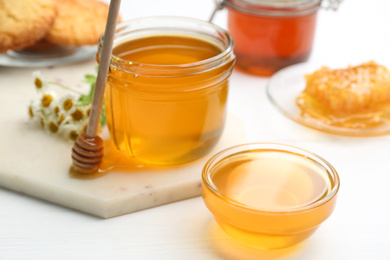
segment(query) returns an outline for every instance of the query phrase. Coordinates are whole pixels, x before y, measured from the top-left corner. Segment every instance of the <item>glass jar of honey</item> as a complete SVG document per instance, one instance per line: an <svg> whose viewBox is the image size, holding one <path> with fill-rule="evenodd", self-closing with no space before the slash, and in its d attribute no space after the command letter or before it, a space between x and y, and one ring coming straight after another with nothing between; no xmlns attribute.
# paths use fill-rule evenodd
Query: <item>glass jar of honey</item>
<svg viewBox="0 0 390 260"><path fill-rule="evenodd" d="M238 70L252 74L262 76L270 76L277 71L287 66L297 63L306 61L308 59L312 49L316 24L317 12L321 5L326 5L327 8L336 9L341 0L243 0L225 0L217 3L218 8L227 7L228 11L228 30L231 34L235 42L235 51L237 58L236 66Z"/></svg>
<svg viewBox="0 0 390 260"><path fill-rule="evenodd" d="M107 122L111 137L117 149L150 165L173 165L192 161L206 154L218 142L224 127L228 89L228 80L234 66L233 41L229 33L217 26L210 23L194 19L174 17L152 17L132 20L118 25L114 41L111 64L106 86L105 103ZM97 59L99 60L102 43L101 38Z"/></svg>

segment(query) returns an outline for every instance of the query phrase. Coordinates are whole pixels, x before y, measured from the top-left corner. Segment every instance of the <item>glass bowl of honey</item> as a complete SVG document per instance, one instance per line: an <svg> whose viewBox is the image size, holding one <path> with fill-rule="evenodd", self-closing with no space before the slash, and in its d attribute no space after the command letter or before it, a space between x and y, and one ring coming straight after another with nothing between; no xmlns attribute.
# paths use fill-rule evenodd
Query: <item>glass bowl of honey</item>
<svg viewBox="0 0 390 260"><path fill-rule="evenodd" d="M206 205L213 215L216 221L224 231L236 240L248 246L265 249L285 248L298 244L307 238L330 216L334 209L339 188L339 177L335 169L325 160L317 155L296 147L273 143L252 143L229 148L213 156L204 167L202 175L202 182L203 198Z"/></svg>
<svg viewBox="0 0 390 260"><path fill-rule="evenodd" d="M233 41L229 33L216 25L201 20L179 17L146 17L124 22L118 25L114 40L111 64L106 86L105 103L107 122L112 140L118 150L150 165L175 165L195 160L208 153L219 140L225 124L228 83L235 61L233 50ZM99 60L102 43L101 38L97 60Z"/></svg>
<svg viewBox="0 0 390 260"><path fill-rule="evenodd" d="M321 5L321 0L224 0L222 4L228 8L228 29L235 41L235 50L237 57L237 62L236 67L240 70L252 74L262 76L270 76L277 71L290 65L306 61L309 57L312 50L317 18L317 12Z"/></svg>

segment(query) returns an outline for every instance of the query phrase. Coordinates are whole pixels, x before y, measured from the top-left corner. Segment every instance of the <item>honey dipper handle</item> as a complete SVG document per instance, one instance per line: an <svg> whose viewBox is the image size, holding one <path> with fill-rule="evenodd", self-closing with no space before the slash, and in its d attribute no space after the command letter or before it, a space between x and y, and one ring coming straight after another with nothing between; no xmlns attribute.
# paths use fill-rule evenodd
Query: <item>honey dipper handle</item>
<svg viewBox="0 0 390 260"><path fill-rule="evenodd" d="M91 111L87 129L86 134L87 137L95 137L97 133L98 125L102 108L104 95L104 91L111 60L111 56L115 31L119 13L120 5L121 0L111 0L109 10L103 41L98 73L94 92L93 97Z"/></svg>

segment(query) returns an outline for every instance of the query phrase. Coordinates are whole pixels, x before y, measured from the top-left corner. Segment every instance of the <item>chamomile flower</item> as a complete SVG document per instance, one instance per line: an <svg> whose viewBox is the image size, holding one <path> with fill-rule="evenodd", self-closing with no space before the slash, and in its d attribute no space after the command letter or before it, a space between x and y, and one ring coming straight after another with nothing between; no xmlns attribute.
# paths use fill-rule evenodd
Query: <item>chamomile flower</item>
<svg viewBox="0 0 390 260"><path fill-rule="evenodd" d="M55 122L51 121L50 123L49 121L48 127L50 131L50 132L55 133L58 131L58 126Z"/></svg>
<svg viewBox="0 0 390 260"><path fill-rule="evenodd" d="M80 134L82 134L86 133L88 125L88 120L84 120L80 125Z"/></svg>
<svg viewBox="0 0 390 260"><path fill-rule="evenodd" d="M59 120L58 118L57 124L60 125L65 121L66 117L64 114L60 114L62 115L59 115Z"/></svg>
<svg viewBox="0 0 390 260"><path fill-rule="evenodd" d="M72 129L69 133L69 135L68 135L71 140L76 141L76 140L79 135L79 133L77 131L73 130Z"/></svg>
<svg viewBox="0 0 390 260"><path fill-rule="evenodd" d="M53 110L56 116L59 117L60 117L60 110L61 112L59 105L58 105L56 106L55 106Z"/></svg>
<svg viewBox="0 0 390 260"><path fill-rule="evenodd" d="M32 104L29 106L28 112L31 119L32 118L33 118L35 114Z"/></svg>
<svg viewBox="0 0 390 260"><path fill-rule="evenodd" d="M86 74L87 82L91 87L89 94L86 95L66 86L62 85L62 83L47 81L39 71L33 73L34 79L34 84L38 91L39 98L29 104L28 113L30 118L40 123L43 129L53 135L62 136L67 139L74 140L81 134L85 132L87 128L95 82L94 81L94 76ZM52 86L59 87L73 94L67 94L61 97L57 97L57 92L53 91L48 88ZM103 119L102 124L106 124Z"/></svg>
<svg viewBox="0 0 390 260"><path fill-rule="evenodd" d="M75 105L77 101L75 97L75 96L69 94L67 95L66 95L60 99L60 109L66 111L67 113L71 113L75 108Z"/></svg>
<svg viewBox="0 0 390 260"><path fill-rule="evenodd" d="M77 108L70 114L73 120L76 121L81 121L83 119L84 115L82 111Z"/></svg>
<svg viewBox="0 0 390 260"><path fill-rule="evenodd" d="M30 118L34 118L39 112L39 104L36 103L38 102L31 101L29 106L28 109L28 113L30 117Z"/></svg>
<svg viewBox="0 0 390 260"><path fill-rule="evenodd" d="M69 123L64 125L60 127L60 129L58 133L59 134L67 139L76 140L79 135L85 133L85 131L84 129L86 124L84 121L83 123L73 124Z"/></svg>
<svg viewBox="0 0 390 260"><path fill-rule="evenodd" d="M34 78L34 84L38 92L42 92L46 90L48 87L48 83L46 79L45 79L40 71L36 71L32 74Z"/></svg>
<svg viewBox="0 0 390 260"><path fill-rule="evenodd" d="M50 115L55 114L54 107L58 106L58 100L57 93L53 91L46 91L41 93L39 103L39 111L44 115Z"/></svg>
<svg viewBox="0 0 390 260"><path fill-rule="evenodd" d="M85 120L89 118L91 106L90 104L88 105L76 105L76 107L75 111L71 114L72 118L76 121Z"/></svg>
<svg viewBox="0 0 390 260"><path fill-rule="evenodd" d="M49 107L51 103L53 100L53 96L50 94L46 94L42 96L41 101L41 105L44 107Z"/></svg>

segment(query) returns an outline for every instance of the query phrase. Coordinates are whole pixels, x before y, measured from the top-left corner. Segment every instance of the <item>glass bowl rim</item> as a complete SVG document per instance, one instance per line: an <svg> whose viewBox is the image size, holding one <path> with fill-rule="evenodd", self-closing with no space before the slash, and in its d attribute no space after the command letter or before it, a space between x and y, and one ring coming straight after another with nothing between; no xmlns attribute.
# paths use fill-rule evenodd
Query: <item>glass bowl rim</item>
<svg viewBox="0 0 390 260"><path fill-rule="evenodd" d="M225 149L212 156L206 163L202 171L202 181L210 191L220 199L240 208L258 213L267 214L294 214L312 210L328 202L337 195L340 185L339 175L333 166L326 160L320 156L307 150L291 145L272 142L255 142L253 143L249 143L233 146ZM305 156L310 155L311 159L323 166L328 168L328 169L334 178L334 186L330 192L324 197L312 203L306 205L293 208L286 210L267 210L249 206L238 202L224 195L222 195L214 185L210 177L211 172L210 167L216 165L227 156L235 153L231 152L237 149L242 149L235 152L241 152L248 151L250 148L266 149L271 148L276 151L283 152L294 150L294 153ZM277 147L270 147L275 146Z"/></svg>

